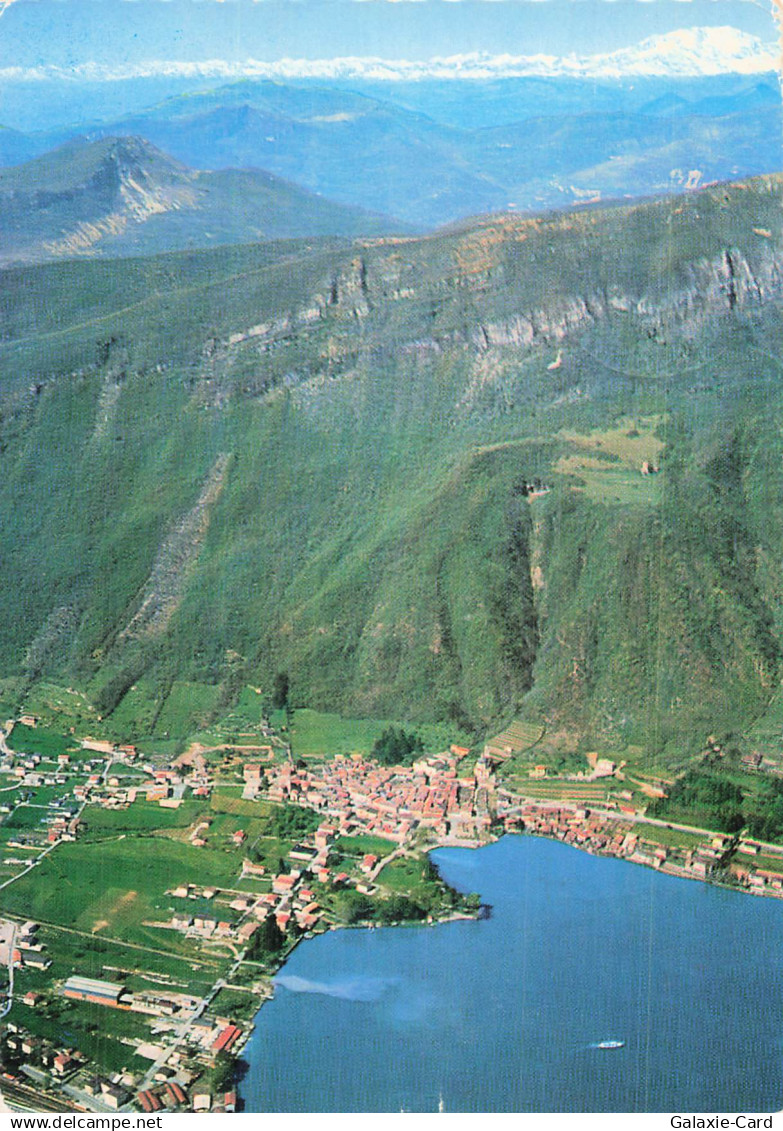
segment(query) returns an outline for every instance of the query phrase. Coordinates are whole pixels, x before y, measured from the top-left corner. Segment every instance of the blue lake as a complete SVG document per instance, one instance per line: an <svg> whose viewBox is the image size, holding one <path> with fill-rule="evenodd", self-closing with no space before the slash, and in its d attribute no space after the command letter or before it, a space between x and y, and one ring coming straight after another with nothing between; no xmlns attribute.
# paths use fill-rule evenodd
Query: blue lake
<svg viewBox="0 0 783 1131"><path fill-rule="evenodd" d="M436 1111L441 1097L444 1110L454 1112L777 1111L783 1104L783 903L666 876L622 861L590 856L563 844L538 838L510 836L481 850L440 849L431 856L447 880L462 891L476 891L493 907L489 920L456 922L428 927L333 931L300 944L280 973L276 997L257 1014L256 1030L243 1055L251 1067L239 1088L248 1111L315 1112ZM624 1048L604 1051L591 1046L607 1038L626 1041Z"/></svg>

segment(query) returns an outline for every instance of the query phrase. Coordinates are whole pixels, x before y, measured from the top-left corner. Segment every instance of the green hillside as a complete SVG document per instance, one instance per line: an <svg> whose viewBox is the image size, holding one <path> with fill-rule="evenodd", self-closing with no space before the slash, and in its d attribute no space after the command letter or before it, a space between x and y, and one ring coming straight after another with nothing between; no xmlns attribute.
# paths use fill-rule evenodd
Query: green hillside
<svg viewBox="0 0 783 1131"><path fill-rule="evenodd" d="M699 751L707 733L748 730L763 716L780 681L783 503L780 369L781 179L771 177L666 201L538 218L493 217L426 238L276 243L121 261L73 262L4 271L0 325L1 565L0 673L31 685L44 678L83 689L122 732L164 716L183 734L226 712L246 683L270 691L277 671L289 671L293 703L360 717L453 722L480 735L521 714L577 748L635 746L674 765ZM191 684L210 685L208 694L182 696Z"/></svg>

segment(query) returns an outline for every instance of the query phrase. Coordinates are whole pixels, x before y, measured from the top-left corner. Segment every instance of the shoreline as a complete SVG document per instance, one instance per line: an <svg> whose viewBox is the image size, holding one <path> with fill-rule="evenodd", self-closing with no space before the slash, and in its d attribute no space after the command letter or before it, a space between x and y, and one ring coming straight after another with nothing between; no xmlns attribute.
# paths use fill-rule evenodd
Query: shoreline
<svg viewBox="0 0 783 1131"><path fill-rule="evenodd" d="M228 1091L237 1088L244 1054L264 1004L275 996L277 977L301 942L333 930L434 926L439 923L479 920L491 913L480 892L462 891L447 881L437 865L426 879L428 899L417 898L418 889L404 872L402 887L388 886L381 873L404 856L424 862L438 849L480 849L510 836L528 836L563 842L590 855L621 859L682 879L696 879L727 889L783 899L783 846L653 817L607 798L593 806L587 801L537 796L511 790L488 761L480 758L470 774L459 777L460 747L421 759L409 766L382 766L370 759L336 756L331 762L296 765L289 760L272 765L244 764L243 798L312 812L321 823L315 835L292 854L289 864L278 863L279 876L272 875L272 908L264 915L280 914L278 942L269 950L233 949L235 968L247 959L246 973L258 972L255 984L238 987L247 990L247 1002L226 1004L224 1023L228 1030L241 1026L242 1033L226 1060L215 1096L226 1089L225 1109L230 1111ZM352 887L372 898L361 907L367 918L352 921L341 901L330 896L333 888ZM224 974L200 1000L202 1013L226 983ZM416 917L391 919L390 895L404 895L397 911ZM125 753L114 752L102 765L101 783L114 762L125 762ZM166 1050L169 1057L187 1038L189 1023ZM153 1087L154 1062L143 1078L142 1089ZM325 888L310 891L309 875ZM246 907L241 923L258 907ZM337 848L336 861L329 865L329 853ZM262 896L252 896L260 907Z"/></svg>
<svg viewBox="0 0 783 1131"><path fill-rule="evenodd" d="M276 1018L270 1018L271 1029L269 1029L266 1019L260 1037L253 1043L252 1050L246 1049L246 1055L249 1051L251 1056L245 1056L244 1063L241 1067L242 1078L237 1085L237 1090L246 1103L251 1106L258 1100L259 1094L257 1084L257 1072L263 1069L264 1058L265 1054L262 1050L267 1049L268 1033L278 1033L285 1028L287 1014L277 1013ZM475 884L483 899L494 903L493 891L498 897L498 914L502 911L503 902L495 889L489 886L486 871L481 869L477 862L475 867L479 869L474 878L472 872L473 866L468 859L461 853L453 853L454 870L452 871L448 857L440 861L435 862L442 876L453 876L453 879L444 881L462 891L472 890L471 885ZM343 974L345 970L352 968L351 960L342 961L335 956L344 952L338 945L338 949L331 948L315 952L313 957L307 958L304 962L298 961L292 973L309 981L330 983L335 980L340 981L339 975ZM367 967L368 972L373 975L377 974L385 964L385 960L380 953L386 945L391 945L395 954L399 945L393 943L389 936L389 943L384 943L381 939L377 940L380 949L375 959L371 960ZM502 834L481 843L475 842L471 847L475 849L487 847L491 844L497 844L508 836L507 845L510 840L520 839L521 849L521 837L526 834ZM471 947L470 939L474 937L455 930L453 937L458 948ZM435 920L431 925L463 919L476 919L478 915L451 914ZM465 845L456 846L448 843L433 843L428 850L429 853L437 849L461 847ZM743 915L742 905L725 903L726 907L735 914ZM716 905L714 901L710 902L714 914L720 914L720 908L725 905L722 900ZM359 945L359 952L363 952L363 947L357 943L348 943L348 953L353 954L353 948ZM558 866L568 872L568 866L566 854L562 854L565 863ZM488 862L492 868L492 860L507 860L506 856L495 858L493 853ZM680 894L679 900L693 900L694 896L693 889L689 889L693 892L690 897ZM596 887L600 890L601 880L601 874L600 869L597 873ZM413 942L413 953L419 953L418 947L425 944ZM558 838L538 836L534 839L553 841ZM514 872L520 878L524 876L524 871L515 867ZM354 925L357 929L367 929L371 924ZM631 882L634 890L638 890L640 881ZM646 890L647 882L642 880L642 890ZM448 952L450 945L447 940L444 955ZM404 953L408 953L407 944L403 944ZM306 1008L306 1003L298 1007L300 1011ZM585 855L602 855L588 851ZM501 877L502 887L502 866L500 871L497 875ZM397 924L423 926L423 923L415 924ZM463 865L459 864L459 856L462 856ZM345 929L341 927L332 927L333 930ZM389 966L390 971L394 972L395 967ZM727 886L716 883L715 886ZM259 1019L256 1014L256 1026ZM616 882L614 888L618 890ZM528 848L534 847L530 844ZM516 860L516 856L511 857Z"/></svg>
<svg viewBox="0 0 783 1131"><path fill-rule="evenodd" d="M491 835L485 840L441 837L423 850L428 857L434 852L443 849L467 849L476 851L498 842L507 836L527 836L549 841L563 843L588 855L606 859L615 859L640 866L677 879L692 880L739 894L760 895L775 899L783 899L783 891L753 890L738 883L731 883L713 874L698 875L672 864L656 866L648 861L567 841L564 837L544 833L525 827L516 830L506 829ZM380 923L369 921L351 924L331 924L321 930L313 930L296 938L279 963L269 975L272 992L263 998L253 1016L240 1050L244 1051L255 1029L256 1020L261 1010L275 995L274 979L301 943L332 931L355 930L371 930L432 927L451 922L466 921L479 921L489 917L486 913L492 905L481 903L475 912L465 911L452 911L445 915L434 917L427 921L411 920L389 923ZM625 822L656 827L669 827L661 822L653 824L638 816L631 822L612 811L591 809L591 814L621 823ZM545 811L555 808L570 808L569 803L546 802L537 807ZM695 835L711 835L710 831L691 826L686 829ZM236 1064L250 1065L238 1055ZM233 1087L239 1082L235 1074ZM441 882L446 883L439 870ZM783 868L783 852L780 863ZM458 892L463 896L468 893Z"/></svg>

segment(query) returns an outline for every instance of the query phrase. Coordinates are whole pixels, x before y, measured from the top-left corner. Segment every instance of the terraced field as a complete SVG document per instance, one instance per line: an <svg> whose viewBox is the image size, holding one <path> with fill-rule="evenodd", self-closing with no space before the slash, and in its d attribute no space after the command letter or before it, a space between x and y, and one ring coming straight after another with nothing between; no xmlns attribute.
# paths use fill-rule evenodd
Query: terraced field
<svg viewBox="0 0 783 1131"><path fill-rule="evenodd" d="M505 780L508 786L525 796L545 800L567 800L586 803L591 802L595 803L607 801L610 794L617 794L617 784L613 779L609 778L594 782L574 782L557 779L533 779L521 777L511 777Z"/></svg>
<svg viewBox="0 0 783 1131"><path fill-rule="evenodd" d="M508 727L499 734L488 740L487 744L492 750L507 752L508 756L517 755L529 750L539 742L545 733L545 727L539 724L527 722L520 720L514 720Z"/></svg>

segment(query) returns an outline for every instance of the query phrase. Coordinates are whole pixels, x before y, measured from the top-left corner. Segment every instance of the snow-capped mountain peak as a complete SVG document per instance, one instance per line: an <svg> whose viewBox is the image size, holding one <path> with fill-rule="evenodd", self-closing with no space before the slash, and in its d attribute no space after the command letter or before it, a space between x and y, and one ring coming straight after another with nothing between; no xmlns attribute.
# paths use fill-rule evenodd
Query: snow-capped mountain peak
<svg viewBox="0 0 783 1131"><path fill-rule="evenodd" d="M642 40L635 45L604 54L559 56L546 54L528 55L514 53L494 54L479 52L417 60L351 56L319 59L283 58L272 61L246 59L241 61L220 59L186 61L154 60L112 68L90 61L68 69L55 66L41 66L27 70L16 67L0 69L0 81L60 80L117 81L151 77L209 78L238 79L244 78L299 79L360 79L389 81L434 78L487 79L528 76L563 76L619 78L625 76L697 76L768 73L781 68L781 49L732 26L684 28Z"/></svg>
<svg viewBox="0 0 783 1131"><path fill-rule="evenodd" d="M771 45L765 45L757 37L729 26L681 29L646 39L634 46L604 55L597 55L583 60L584 73L601 74L694 75L713 75L723 73L758 73L772 71L780 65L780 53Z"/></svg>

